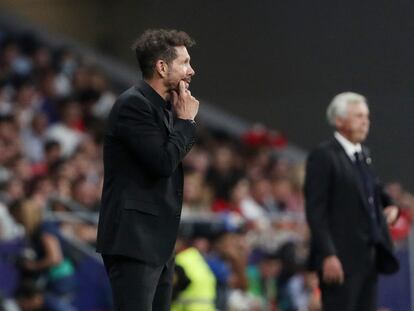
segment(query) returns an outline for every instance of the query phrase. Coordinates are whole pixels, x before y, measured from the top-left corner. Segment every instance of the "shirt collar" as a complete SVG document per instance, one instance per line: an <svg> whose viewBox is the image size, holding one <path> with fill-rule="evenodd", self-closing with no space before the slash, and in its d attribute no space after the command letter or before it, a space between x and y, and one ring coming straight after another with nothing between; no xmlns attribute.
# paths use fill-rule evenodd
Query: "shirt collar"
<svg viewBox="0 0 414 311"><path fill-rule="evenodd" d="M138 88L150 102L156 105L162 109L168 108L169 102L165 101L148 83L143 80L139 82L137 86Z"/></svg>
<svg viewBox="0 0 414 311"><path fill-rule="evenodd" d="M356 144L353 143L346 138L338 132L336 131L334 134L334 135L337 140L341 145L344 149L347 155L349 156L354 162L355 158L354 154L357 152L362 152L362 147L360 143Z"/></svg>

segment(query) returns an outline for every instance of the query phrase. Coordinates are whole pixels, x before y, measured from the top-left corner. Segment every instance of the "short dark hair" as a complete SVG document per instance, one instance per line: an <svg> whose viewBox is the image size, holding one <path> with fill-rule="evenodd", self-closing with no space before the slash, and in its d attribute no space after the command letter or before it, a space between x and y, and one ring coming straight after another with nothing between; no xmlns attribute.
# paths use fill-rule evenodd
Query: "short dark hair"
<svg viewBox="0 0 414 311"><path fill-rule="evenodd" d="M154 71L156 61L161 59L169 63L175 59L177 55L176 54L175 47L182 46L189 48L195 45L195 41L186 33L184 31L160 29L148 29L139 37L138 37L132 46L133 51L134 50L144 78L151 78Z"/></svg>

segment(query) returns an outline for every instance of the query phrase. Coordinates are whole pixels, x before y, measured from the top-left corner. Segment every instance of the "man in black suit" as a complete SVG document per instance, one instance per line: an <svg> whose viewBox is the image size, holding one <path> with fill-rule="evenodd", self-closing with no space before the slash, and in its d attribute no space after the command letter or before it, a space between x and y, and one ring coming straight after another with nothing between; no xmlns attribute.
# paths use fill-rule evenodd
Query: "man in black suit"
<svg viewBox="0 0 414 311"><path fill-rule="evenodd" d="M372 169L372 160L366 147L360 144L366 139L369 129L369 111L365 98L357 93L341 93L334 98L327 111L328 120L336 130L333 138L322 144L308 156L305 186L306 214L311 233L311 258L313 266L319 272L323 307L323 311L376 311L377 273L392 273L398 270L398 263L393 254L393 248L387 225L394 223L398 216L398 208L392 205L391 201L381 186Z"/></svg>
<svg viewBox="0 0 414 311"><path fill-rule="evenodd" d="M194 144L196 127L194 119L198 111L199 103L191 94L188 88L192 77L195 73L190 64L190 57L187 50L195 42L185 33L178 30L147 30L136 41L134 48L143 76L143 80L120 95L109 116L104 142L104 181L98 230L97 249L102 255L111 285L116 310L155 311L170 311L170 305L174 267L173 251L181 214L183 187L183 172L181 161Z"/></svg>

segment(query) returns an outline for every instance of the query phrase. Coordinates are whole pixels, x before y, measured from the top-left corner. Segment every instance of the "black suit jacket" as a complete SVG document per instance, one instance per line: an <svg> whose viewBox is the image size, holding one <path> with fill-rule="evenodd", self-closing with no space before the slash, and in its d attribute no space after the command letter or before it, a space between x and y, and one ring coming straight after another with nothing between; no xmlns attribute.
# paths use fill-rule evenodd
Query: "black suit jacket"
<svg viewBox="0 0 414 311"><path fill-rule="evenodd" d="M165 264L172 254L181 215L183 183L183 172L180 162L195 142L195 126L190 120L175 119L172 125L163 110L167 103L143 80L139 85L129 89L119 96L110 113L105 135L103 155L104 167L104 181L98 229L97 251L103 254L128 256L150 264L160 265Z"/></svg>
<svg viewBox="0 0 414 311"><path fill-rule="evenodd" d="M330 255L337 255L341 262L345 273L350 273L360 271L369 265L373 259L372 252L371 226L368 205L362 182L359 177L352 161L336 138L322 144L308 156L305 185L306 215L311 233L311 247L310 254L312 267L321 270L321 265L324 258ZM378 272L391 273L398 270L398 263L393 254L393 247L385 219L382 212L383 208L389 205L391 201L371 169L371 173L376 180L375 189L375 205L378 210L380 227L380 241L375 247L377 251L376 262ZM364 156L370 159L367 148L363 147ZM366 163L371 166L370 160Z"/></svg>

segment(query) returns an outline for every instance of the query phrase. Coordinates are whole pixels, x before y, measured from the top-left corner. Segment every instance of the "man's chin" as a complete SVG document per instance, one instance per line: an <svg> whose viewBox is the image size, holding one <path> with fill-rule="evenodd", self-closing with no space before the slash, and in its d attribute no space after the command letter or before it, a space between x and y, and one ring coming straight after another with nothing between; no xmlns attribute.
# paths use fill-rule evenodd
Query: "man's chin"
<svg viewBox="0 0 414 311"><path fill-rule="evenodd" d="M366 140L368 135L366 134L362 135L361 135L357 137L358 143L362 143Z"/></svg>
<svg viewBox="0 0 414 311"><path fill-rule="evenodd" d="M169 93L172 93L174 91L178 93L179 93L179 84L175 85L170 85L169 89Z"/></svg>

